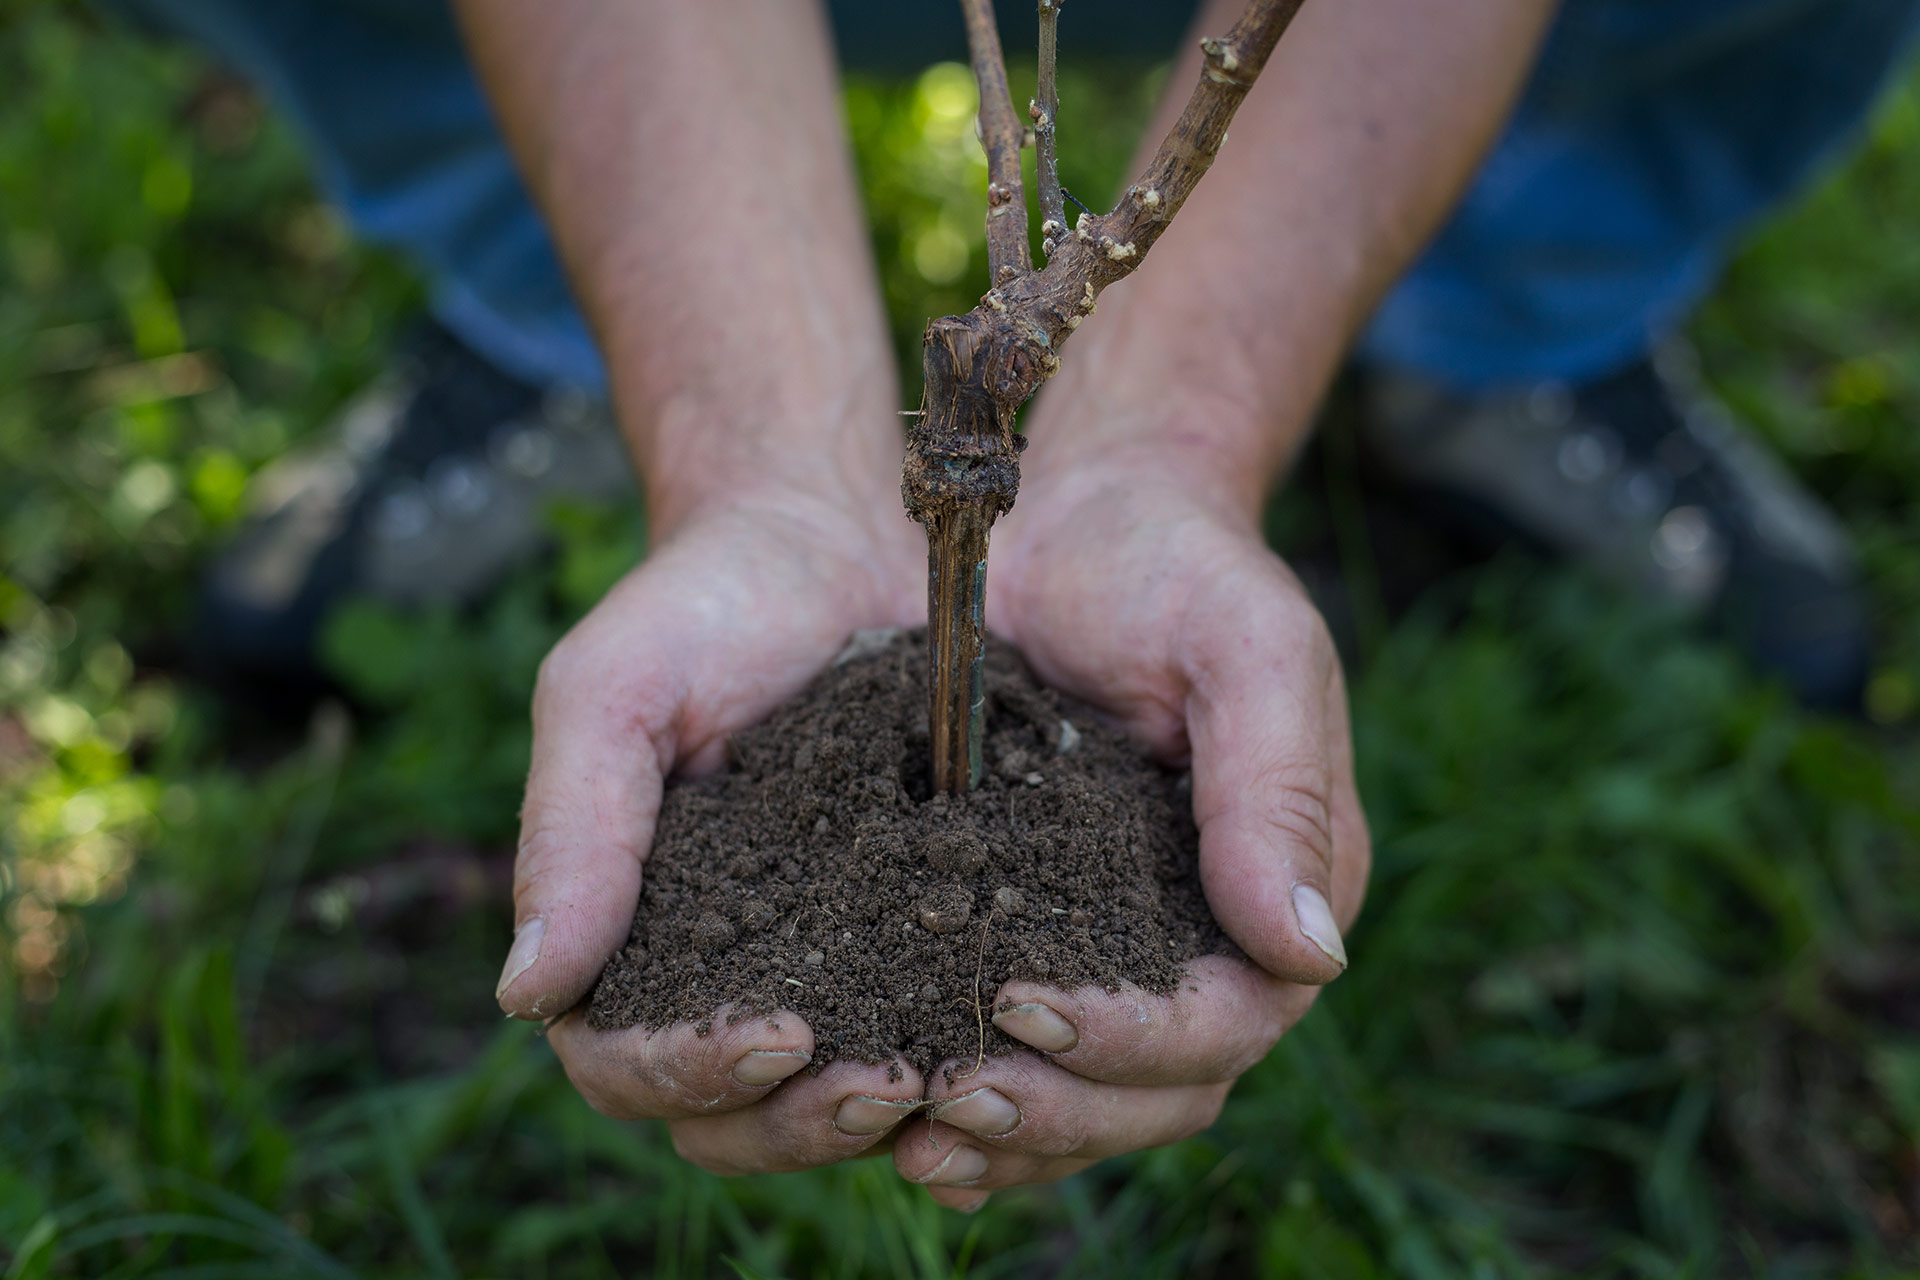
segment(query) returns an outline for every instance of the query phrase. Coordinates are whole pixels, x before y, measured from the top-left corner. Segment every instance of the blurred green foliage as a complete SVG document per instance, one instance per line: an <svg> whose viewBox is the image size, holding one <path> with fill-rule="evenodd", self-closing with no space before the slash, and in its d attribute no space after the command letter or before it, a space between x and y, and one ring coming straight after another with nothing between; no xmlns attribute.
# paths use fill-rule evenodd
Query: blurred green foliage
<svg viewBox="0 0 1920 1280"><path fill-rule="evenodd" d="M470 617L349 611L327 643L358 710L327 704L292 732L223 707L175 675L194 563L237 516L248 476L296 443L376 371L419 296L405 268L354 244L309 188L287 130L205 63L48 0L0 4L0 824L0 1266L10 1276L674 1275L1869 1276L1920 1266L1920 511L1920 88L1891 101L1866 152L1751 243L1695 328L1715 381L1845 513L1867 556L1884 650L1865 725L1809 718L1710 645L1577 576L1514 562L1442 587L1371 646L1354 693L1362 781L1378 843L1378 873L1346 975L1199 1139L996 1200L976 1219L943 1214L877 1160L803 1176L722 1182L680 1164L656 1128L606 1123L576 1099L538 1038L491 1008L532 675L543 650L642 550L637 512L572 507L552 513L558 553ZM897 334L910 355L925 316L968 306L984 273L970 88L956 66L904 81L854 80L846 97ZM1070 67L1067 183L1096 201L1115 190L1153 85L1134 70Z"/></svg>

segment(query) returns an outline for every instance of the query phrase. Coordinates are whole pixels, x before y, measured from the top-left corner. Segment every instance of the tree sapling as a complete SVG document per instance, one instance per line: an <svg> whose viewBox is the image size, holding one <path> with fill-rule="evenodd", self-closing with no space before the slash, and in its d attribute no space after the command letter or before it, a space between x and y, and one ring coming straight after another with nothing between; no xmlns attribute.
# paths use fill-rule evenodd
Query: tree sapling
<svg viewBox="0 0 1920 1280"><path fill-rule="evenodd" d="M979 123L989 167L986 221L991 287L970 313L933 319L923 336L924 400L909 434L902 489L907 510L926 528L929 547L929 697L932 783L941 792L962 793L977 785L982 769L984 605L989 535L993 522L1013 505L1019 482L1018 454L1026 441L1014 431L1016 412L1059 367L1059 347L1094 309L1100 291L1135 271L1216 157L1233 115L1303 0L1253 0L1226 36L1201 40L1203 72L1182 112L1141 176L1105 215L1081 214L1069 231L1057 166L1056 31L1061 0L1039 0L1039 91L1030 108L1038 165L1045 267L1031 263L1021 163L1025 134L1012 105L991 0L961 0L980 100Z"/></svg>

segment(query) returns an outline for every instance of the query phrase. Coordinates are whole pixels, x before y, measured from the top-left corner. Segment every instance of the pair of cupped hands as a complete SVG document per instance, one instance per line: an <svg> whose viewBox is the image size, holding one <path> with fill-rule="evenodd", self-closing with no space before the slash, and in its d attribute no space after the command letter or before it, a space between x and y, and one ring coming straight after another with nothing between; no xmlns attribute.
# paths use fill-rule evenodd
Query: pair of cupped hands
<svg viewBox="0 0 1920 1280"><path fill-rule="evenodd" d="M1216 919L1252 961L1203 957L1173 996L1010 982L993 995L994 1024L1031 1050L923 1075L908 1065L835 1062L809 1075L813 1033L792 1013L658 1029L591 1030L579 1003L628 934L666 778L720 767L728 735L761 720L827 665L856 629L925 621L925 538L899 507L896 476L865 475L844 484L745 482L678 513L651 552L547 657L533 698L534 744L516 871L516 934L497 995L508 1014L543 1021L571 1080L593 1107L616 1120L665 1119L681 1156L717 1174L793 1171L889 1150L898 1173L953 1209L976 1209L994 1189L1064 1177L1104 1158L1185 1138L1213 1123L1235 1079L1262 1058L1347 964L1341 933L1359 910L1369 866L1369 841L1354 786L1344 680L1327 630L1296 579L1265 544L1244 483L1215 483L1178 454L1134 446L1072 459L1036 426L1017 506L994 530L988 581L988 627L1017 645L1043 681L1099 708L1169 763L1191 762L1202 881Z"/></svg>

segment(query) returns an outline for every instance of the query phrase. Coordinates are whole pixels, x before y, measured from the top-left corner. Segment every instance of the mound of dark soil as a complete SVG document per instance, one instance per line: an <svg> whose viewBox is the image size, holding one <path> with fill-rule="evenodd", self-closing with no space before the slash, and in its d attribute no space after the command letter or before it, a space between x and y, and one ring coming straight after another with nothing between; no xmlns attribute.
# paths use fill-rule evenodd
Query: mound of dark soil
<svg viewBox="0 0 1920 1280"><path fill-rule="evenodd" d="M923 635L869 635L766 723L734 737L730 772L668 787L629 944L609 964L590 1000L589 1022L600 1029L708 1021L722 1004L755 1013L787 1008L807 1019L816 1037L815 1067L838 1057L869 1063L903 1057L925 1073L946 1060L973 1059L983 1042L989 1055L1015 1047L980 1014L1000 983L1018 977L1067 986L1129 982L1161 994L1175 988L1186 960L1233 950L1206 908L1197 877L1197 844L1186 779L1155 765L1121 735L1037 684L1015 651L995 641L988 651L984 781L964 799L929 794Z"/></svg>

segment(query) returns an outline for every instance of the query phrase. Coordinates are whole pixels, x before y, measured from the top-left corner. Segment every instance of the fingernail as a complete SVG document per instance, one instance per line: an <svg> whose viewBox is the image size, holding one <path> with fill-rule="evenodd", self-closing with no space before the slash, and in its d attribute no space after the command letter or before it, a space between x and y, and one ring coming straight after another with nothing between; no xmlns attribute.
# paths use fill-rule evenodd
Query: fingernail
<svg viewBox="0 0 1920 1280"><path fill-rule="evenodd" d="M868 1136L884 1132L918 1109L922 1104L919 1100L905 1101L884 1100L864 1095L849 1095L838 1107L832 1121L835 1127L844 1133L855 1136Z"/></svg>
<svg viewBox="0 0 1920 1280"><path fill-rule="evenodd" d="M984 1176L988 1168L988 1160L985 1154L972 1147L961 1145L954 1147L940 1164L917 1181L924 1185L963 1185Z"/></svg>
<svg viewBox="0 0 1920 1280"><path fill-rule="evenodd" d="M978 1212L990 1198L991 1192L982 1192L975 1197L961 1203L948 1204L946 1207L958 1213L971 1215Z"/></svg>
<svg viewBox="0 0 1920 1280"><path fill-rule="evenodd" d="M983 1136L1001 1136L1020 1124L1021 1116L1016 1104L991 1087L984 1087L939 1104L930 1113L933 1118Z"/></svg>
<svg viewBox="0 0 1920 1280"><path fill-rule="evenodd" d="M544 935L545 923L543 917L535 916L527 919L518 928L496 990L496 1000L500 999L517 978L537 962Z"/></svg>
<svg viewBox="0 0 1920 1280"><path fill-rule="evenodd" d="M738 1084L753 1087L769 1085L785 1079L808 1064L811 1055L796 1051L749 1051L735 1063L732 1074Z"/></svg>
<svg viewBox="0 0 1920 1280"><path fill-rule="evenodd" d="M992 1018L993 1023L1006 1034L1044 1052L1059 1053L1072 1049L1077 1043L1078 1033L1071 1023L1050 1007L1039 1003L1026 1003L1012 1006L995 1013Z"/></svg>
<svg viewBox="0 0 1920 1280"><path fill-rule="evenodd" d="M1307 939L1344 970L1348 964L1347 954L1338 928L1326 898L1312 884L1300 883L1293 888L1292 898L1298 926Z"/></svg>

